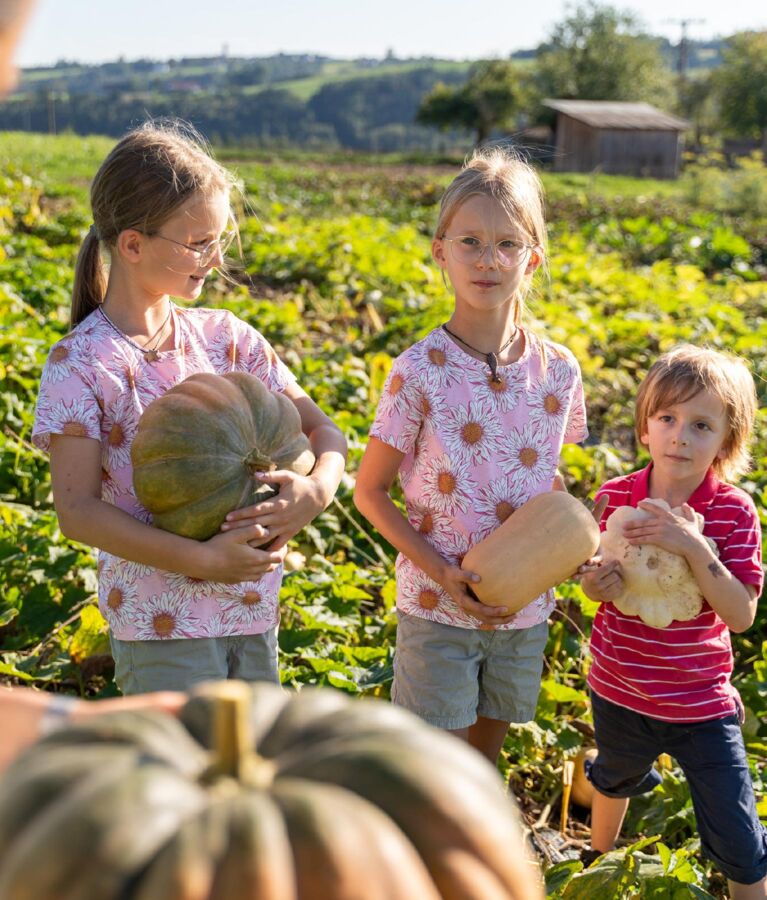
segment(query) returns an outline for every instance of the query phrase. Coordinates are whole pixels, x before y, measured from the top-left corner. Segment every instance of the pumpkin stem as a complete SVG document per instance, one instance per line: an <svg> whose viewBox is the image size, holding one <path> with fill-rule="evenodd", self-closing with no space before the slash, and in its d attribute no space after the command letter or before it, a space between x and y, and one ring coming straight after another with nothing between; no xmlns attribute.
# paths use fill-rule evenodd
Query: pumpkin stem
<svg viewBox="0 0 767 900"><path fill-rule="evenodd" d="M251 711L250 707L251 691L245 683L234 681L226 681L217 686L214 720L214 742L213 747L216 760L215 767L219 773L239 779L245 760L251 752L253 738L250 717Z"/></svg>
<svg viewBox="0 0 767 900"><path fill-rule="evenodd" d="M267 456L263 455L259 449L255 447L244 460L245 465L251 473L258 472L268 472L275 471L277 467L275 463Z"/></svg>

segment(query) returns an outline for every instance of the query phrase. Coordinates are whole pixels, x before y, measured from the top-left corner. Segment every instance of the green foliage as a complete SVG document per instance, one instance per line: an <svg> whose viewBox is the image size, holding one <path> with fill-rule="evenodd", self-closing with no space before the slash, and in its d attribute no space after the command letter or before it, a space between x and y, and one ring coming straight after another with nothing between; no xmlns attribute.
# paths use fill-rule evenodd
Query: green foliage
<svg viewBox="0 0 767 900"><path fill-rule="evenodd" d="M657 41L645 35L634 15L609 5L588 2L576 7L567 18L555 25L547 42L540 48L536 63L536 82L539 96L564 99L635 101L647 101L665 107L671 100L669 72L664 65Z"/></svg>
<svg viewBox="0 0 767 900"><path fill-rule="evenodd" d="M475 144L485 141L494 129L513 127L513 116L521 110L524 97L524 81L518 66L510 61L497 59L478 63L473 66L468 79L463 85L451 88L443 83L437 84L433 91L424 98L417 113L417 122L445 129L452 127L475 131Z"/></svg>
<svg viewBox="0 0 767 900"><path fill-rule="evenodd" d="M308 563L284 579L280 638L283 679L290 684L327 684L348 692L388 697L396 622L392 548L362 520L351 502L356 470L386 373L394 356L449 315L450 300L429 258L437 201L454 168L237 161L253 214L242 220L243 259L235 260L228 278L214 278L200 302L230 309L263 331L312 396L342 427L350 442L350 465L335 501L294 543ZM696 207L667 184L581 176L545 176L549 194L550 277L529 300L528 324L574 350L584 373L591 436L585 446L564 448L562 470L571 492L587 499L603 481L637 465L630 406L639 381L658 353L681 341L703 342L741 354L753 365L762 408L767 406L767 260L764 222L748 213ZM88 695L113 691L106 629L95 605L95 561L91 551L62 537L52 508L47 459L30 441L38 379L48 348L67 329L69 292L78 244L90 220L86 204L87 180L108 146L108 142L0 136L0 160L15 160L0 169L0 469L0 677ZM563 762L575 754L590 733L586 646L596 608L575 583L567 583L552 621L536 722L509 729L500 766L530 823L559 806ZM585 872L573 859L549 868L546 883L551 897L658 898L721 896L721 885L695 843L688 791L679 770L672 767L652 794L632 801L624 834L634 844L606 856ZM767 789L767 626L761 616L749 633L733 636L737 685L747 709L746 743L757 795ZM762 411L753 449L754 469L741 484L754 497L767 525L767 432ZM571 828L588 828L571 811Z"/></svg>
<svg viewBox="0 0 767 900"><path fill-rule="evenodd" d="M736 34L727 40L721 68L716 72L716 81L721 108L721 118L725 126L738 136L751 136L761 138L767 151L767 30L761 31L747 31Z"/></svg>

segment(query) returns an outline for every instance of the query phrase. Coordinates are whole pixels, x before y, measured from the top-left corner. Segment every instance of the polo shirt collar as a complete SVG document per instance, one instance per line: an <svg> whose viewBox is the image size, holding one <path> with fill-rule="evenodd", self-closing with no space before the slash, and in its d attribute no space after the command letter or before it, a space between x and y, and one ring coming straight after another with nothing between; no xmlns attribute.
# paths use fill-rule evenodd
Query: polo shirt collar
<svg viewBox="0 0 767 900"><path fill-rule="evenodd" d="M696 511L704 510L710 505L716 495L720 482L710 467L703 480L693 492L687 502ZM636 507L641 500L647 499L648 494L650 474L652 469L652 462L647 467L639 471L632 486L631 499L631 506Z"/></svg>

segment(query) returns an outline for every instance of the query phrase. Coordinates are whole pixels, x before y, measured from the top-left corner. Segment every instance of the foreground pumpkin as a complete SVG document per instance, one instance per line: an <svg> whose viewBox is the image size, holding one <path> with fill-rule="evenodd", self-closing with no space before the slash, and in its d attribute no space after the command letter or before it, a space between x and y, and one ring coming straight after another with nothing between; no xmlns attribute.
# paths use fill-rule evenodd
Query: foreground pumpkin
<svg viewBox="0 0 767 900"><path fill-rule="evenodd" d="M543 898L538 871L526 856L516 811L493 767L463 742L380 700L353 701L334 691L308 688L293 696L272 685L222 682L202 686L183 709L179 720L157 712L107 714L48 734L11 767L0 784L0 896L5 900L333 900L536 900Z"/></svg>
<svg viewBox="0 0 767 900"><path fill-rule="evenodd" d="M287 469L306 476L316 461L302 429L299 412L287 396L269 391L260 379L247 373L214 374L202 373L191 376L151 403L142 414L131 451L134 489L140 502L152 515L155 526L197 540L205 540L217 533L228 512L272 496L276 490L253 479L253 473Z"/></svg>
<svg viewBox="0 0 767 900"><path fill-rule="evenodd" d="M600 537L599 528L592 515L582 503L564 491L550 491L533 497L519 508L487 537L469 550L462 562L462 568L480 574L481 581L470 586L481 602L493 606L506 606L510 614L516 612L545 592L568 578L598 549Z"/></svg>

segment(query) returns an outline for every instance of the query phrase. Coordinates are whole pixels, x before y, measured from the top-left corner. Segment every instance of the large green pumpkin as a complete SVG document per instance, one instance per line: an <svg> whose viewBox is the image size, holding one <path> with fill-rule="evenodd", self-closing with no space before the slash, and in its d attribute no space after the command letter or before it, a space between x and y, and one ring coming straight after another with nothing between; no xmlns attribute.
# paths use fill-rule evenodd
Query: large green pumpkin
<svg viewBox="0 0 767 900"><path fill-rule="evenodd" d="M191 376L151 403L142 414L131 450L134 489L140 502L152 515L155 526L195 540L206 540L217 533L228 512L272 496L276 490L253 479L253 473L287 469L303 475L310 473L316 459L302 430L299 412L289 397L269 391L259 378L246 373L231 373L223 376L204 373Z"/></svg>
<svg viewBox="0 0 767 900"><path fill-rule="evenodd" d="M50 733L9 768L0 785L0 898L9 900L440 900L541 900L540 875L525 853L517 812L494 768L467 744L380 700L352 700L333 690L306 688L295 696L273 685L220 682L199 687L179 717L153 712L113 713Z"/></svg>

